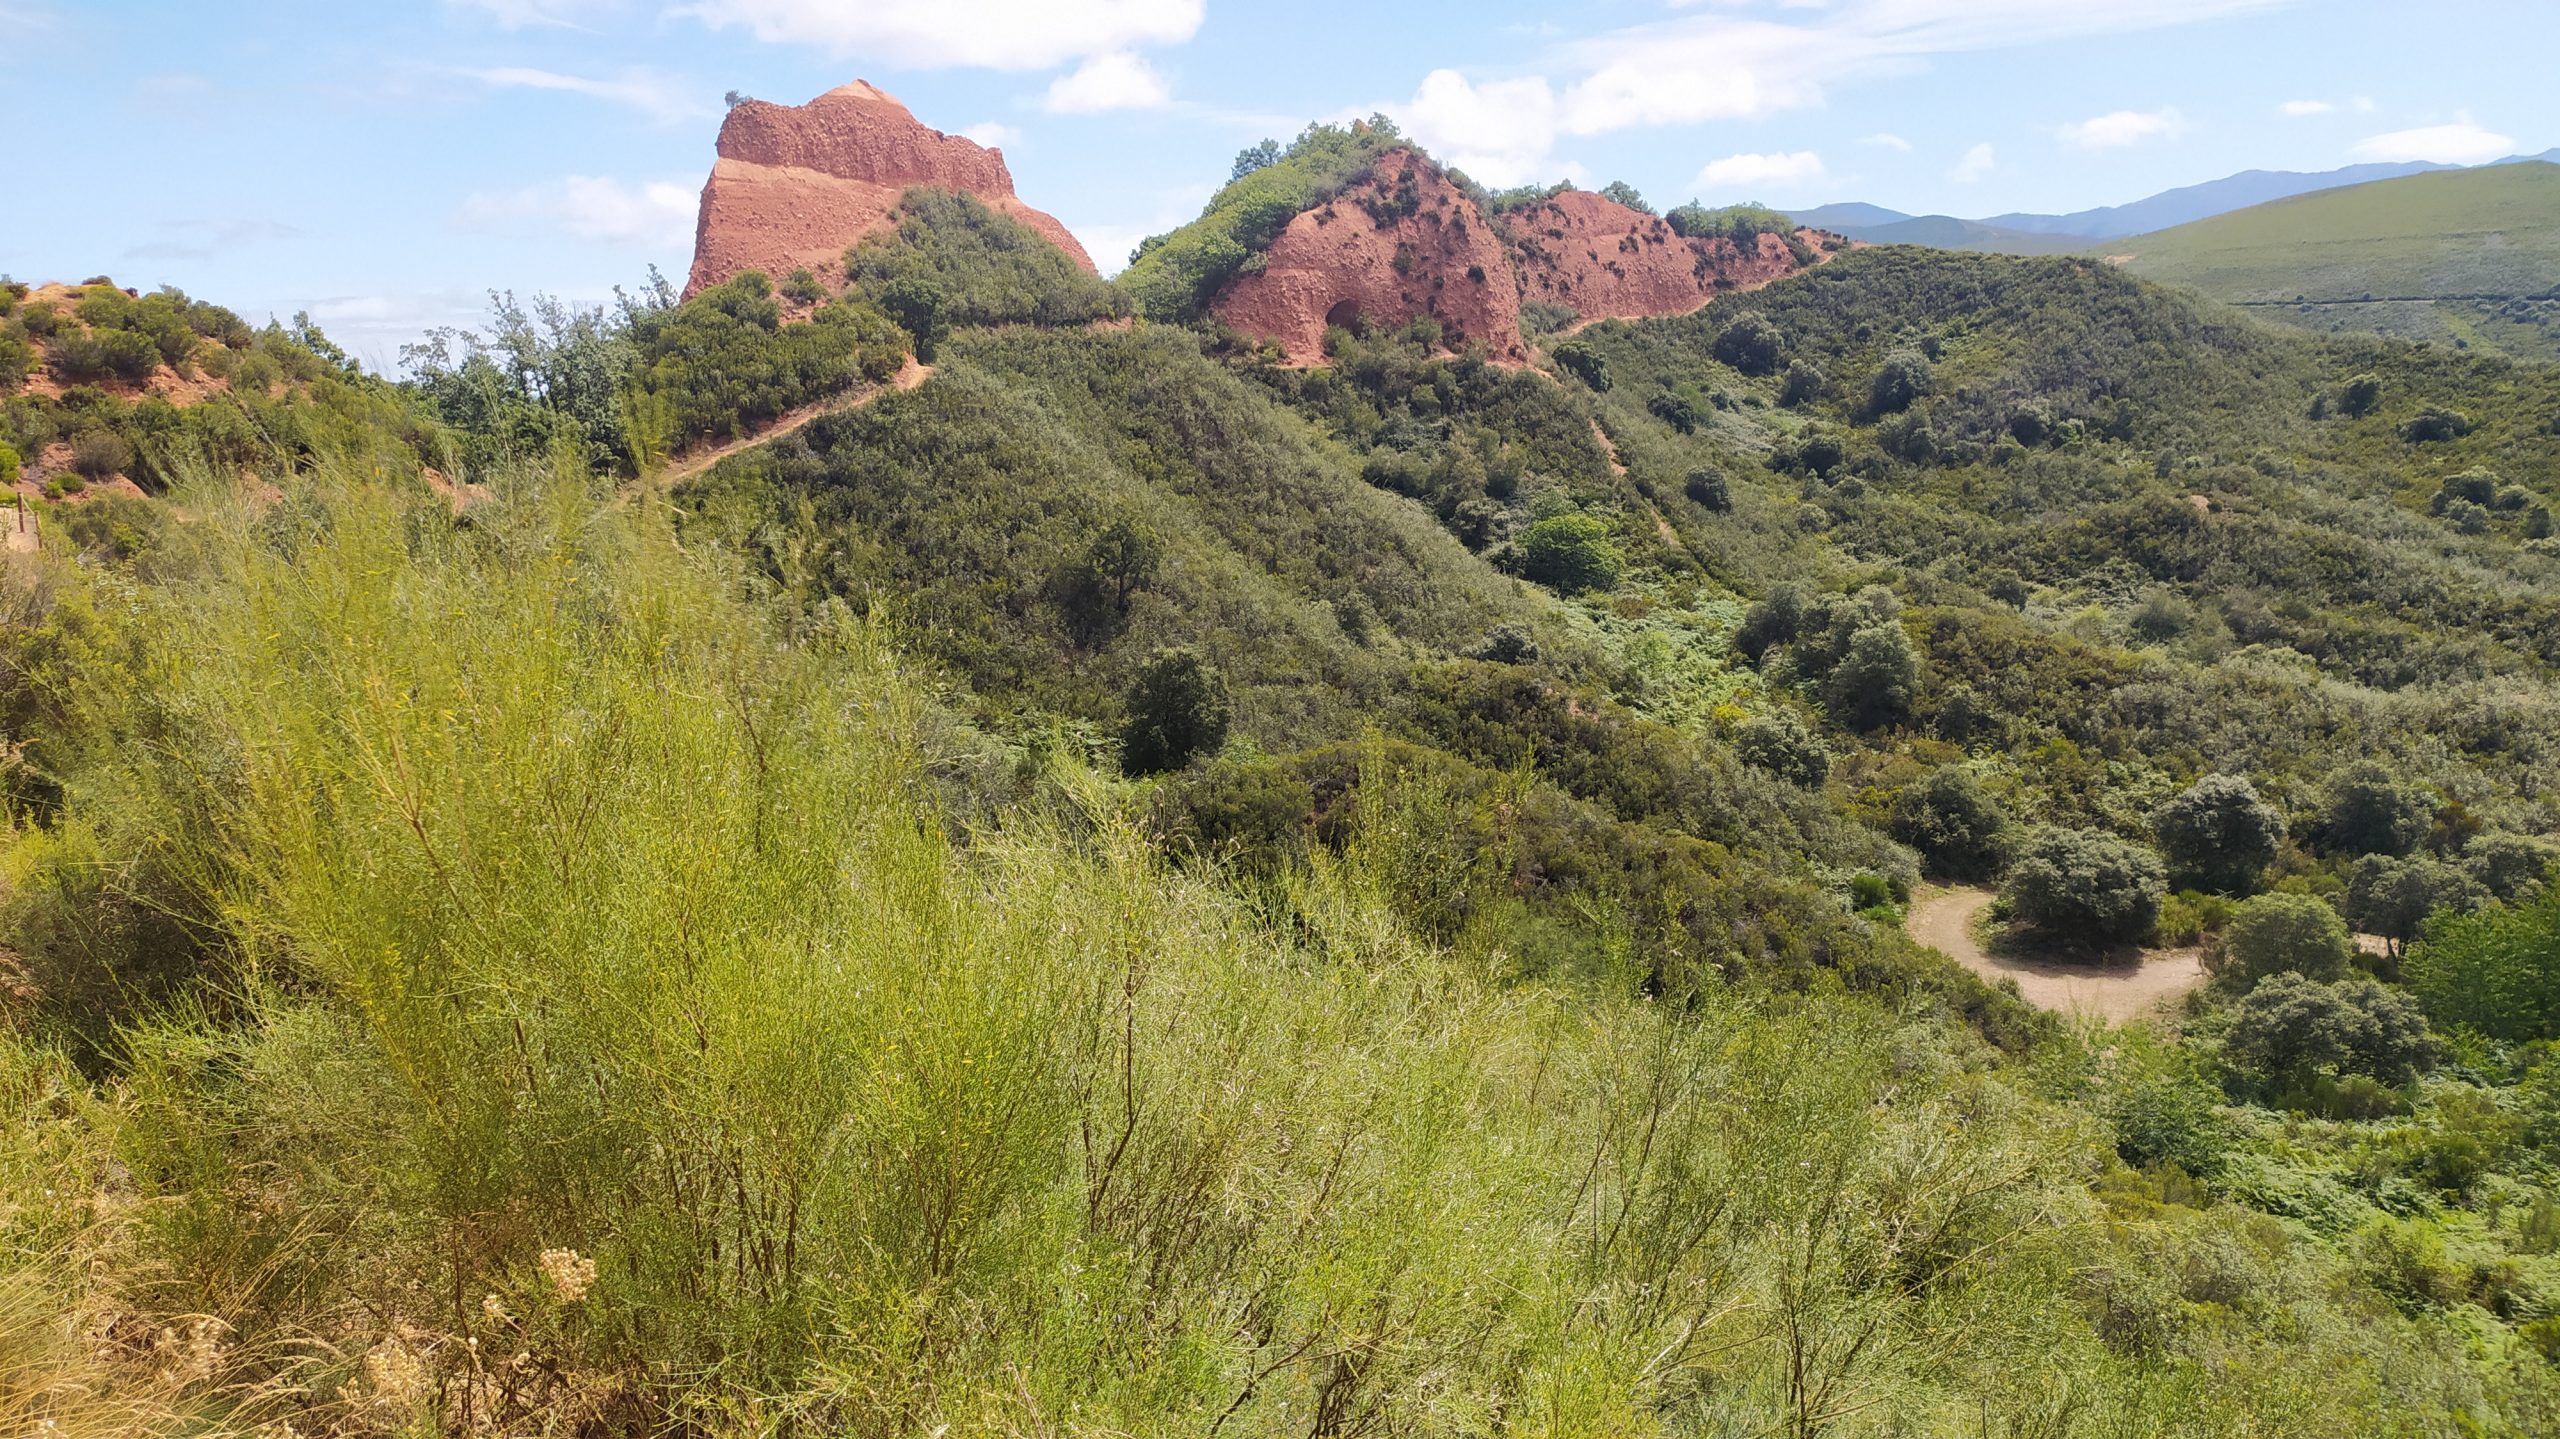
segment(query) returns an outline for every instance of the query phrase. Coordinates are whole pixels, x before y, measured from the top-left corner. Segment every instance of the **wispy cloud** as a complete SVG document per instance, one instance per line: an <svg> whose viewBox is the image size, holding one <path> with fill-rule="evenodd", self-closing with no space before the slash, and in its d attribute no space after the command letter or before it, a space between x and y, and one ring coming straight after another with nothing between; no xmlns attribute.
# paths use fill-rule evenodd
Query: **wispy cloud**
<svg viewBox="0 0 2560 1439"><path fill-rule="evenodd" d="M2287 118L2307 118L2334 113L2337 108L2335 104L2326 100L2308 99L2298 99L2285 102L2280 108L2280 113Z"/></svg>
<svg viewBox="0 0 2560 1439"><path fill-rule="evenodd" d="M626 69L618 78L595 78L530 67L467 69L460 73L491 87L503 89L529 89L574 94L629 106L663 123L702 118L716 113L716 108L686 83L656 71L643 68Z"/></svg>
<svg viewBox="0 0 2560 1439"><path fill-rule="evenodd" d="M1747 153L1723 157L1704 166L1694 181L1703 190L1725 193L1762 190L1793 191L1828 178L1823 158L1817 152Z"/></svg>
<svg viewBox="0 0 2560 1439"><path fill-rule="evenodd" d="M822 49L840 57L860 57L911 68L978 67L1006 70L1043 69L1139 47L1179 44L1193 38L1205 19L1205 0L976 0L965 4L947 0L685 0L670 10L716 28L741 27L761 41Z"/></svg>
<svg viewBox="0 0 2560 1439"><path fill-rule="evenodd" d="M1893 150L1899 153L1910 153L1914 147L1908 139L1890 132L1879 132L1862 137L1860 143Z"/></svg>
<svg viewBox="0 0 2560 1439"><path fill-rule="evenodd" d="M1089 114L1122 110L1155 109L1168 105L1172 98L1169 86L1145 59L1131 51L1117 51L1088 58L1076 70L1053 81L1044 98L1043 107L1056 114Z"/></svg>
<svg viewBox="0 0 2560 1439"><path fill-rule="evenodd" d="M1017 143L1021 138L1021 131L1014 127L999 122L987 121L964 128L956 133L976 143L989 148L998 148Z"/></svg>
<svg viewBox="0 0 2560 1439"><path fill-rule="evenodd" d="M449 7L487 13L502 29L546 28L587 29L586 18L614 7L614 0L444 0Z"/></svg>
<svg viewBox="0 0 2560 1439"><path fill-rule="evenodd" d="M2512 137L2494 132L2475 124L2467 114L2459 114L2454 123L2385 133L2367 138L2353 146L2353 154L2360 160L2379 162L2427 161L2452 164L2476 164L2514 153L2518 142Z"/></svg>
<svg viewBox="0 0 2560 1439"><path fill-rule="evenodd" d="M1564 42L1549 52L1539 74L1482 82L1456 70L1433 71L1411 102L1394 110L1426 144L1455 151L1471 143L1464 127L1438 122L1444 116L1495 113L1511 138L1493 150L1518 171L1538 168L1561 139L1635 128L1749 118L1820 105L1837 88L1921 70L1935 58L2154 29L2288 7L2298 0L2042 0L1842 0L1836 5L1782 8L1776 15L1717 7Z"/></svg>
<svg viewBox="0 0 2560 1439"><path fill-rule="evenodd" d="M1997 164L1996 148L1991 144L1987 142L1974 145L1949 172L1949 178L1959 183L1972 184L1993 172Z"/></svg>
<svg viewBox="0 0 2560 1439"><path fill-rule="evenodd" d="M290 224L268 219L221 218L164 222L159 238L126 249L122 257L129 260L202 260L264 242L294 238L302 232Z"/></svg>
<svg viewBox="0 0 2560 1439"><path fill-rule="evenodd" d="M2153 139L2176 138L2191 127L2180 111L2173 107L2149 112L2122 110L2094 117L2062 128L2060 134L2065 141L2085 149L2098 150L2129 147Z"/></svg>
<svg viewBox="0 0 2560 1439"><path fill-rule="evenodd" d="M633 184L612 178L571 175L547 184L470 195L461 207L460 218L466 224L485 227L543 227L559 229L582 241L671 254L690 248L698 198L684 185L667 181Z"/></svg>

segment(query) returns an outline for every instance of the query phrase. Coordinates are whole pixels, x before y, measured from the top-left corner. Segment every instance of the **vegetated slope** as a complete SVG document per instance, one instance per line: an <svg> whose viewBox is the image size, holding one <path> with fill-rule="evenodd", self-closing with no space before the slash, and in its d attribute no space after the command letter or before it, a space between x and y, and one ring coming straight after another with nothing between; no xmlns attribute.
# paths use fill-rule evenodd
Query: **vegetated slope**
<svg viewBox="0 0 2560 1439"><path fill-rule="evenodd" d="M94 485L98 494L164 490L187 465L199 461L270 476L330 445L370 444L387 431L408 449L411 473L426 459L416 442L420 424L382 382L367 378L303 316L292 327L254 329L233 312L169 288L142 295L100 279L74 286L0 281L0 446L14 458L0 466L27 496L84 499Z"/></svg>
<svg viewBox="0 0 2560 1439"><path fill-rule="evenodd" d="M841 294L784 280L838 320L790 325L758 282L521 336L404 393L474 459L491 497L461 517L359 448L255 495L208 486L140 547L12 561L0 669L9 811L0 1006L0 1229L11 1242L1 1426L79 1434L682 1431L746 1415L783 1432L1832 1433L2543 1435L2560 1419L2560 1064L2560 901L2533 898L2560 791L2551 529L2560 375L2471 355L2282 333L2095 263L1868 250L1686 317L1589 325L1538 371L1450 352L1429 320L1333 337L1321 367L1171 324L1095 329L1082 292L960 205L918 201ZM1919 870L2007 884L2023 916L2036 866L2133 876L2154 932L2216 937L2216 986L2177 1031L2074 1035L1907 942L1901 909ZM663 429L635 394L730 431L793 385L859 369L871 308L938 363L934 380L730 461L671 495L603 483ZM2238 790L2257 848L2177 897L2139 862L2176 833L2170 802ZM2408 946L2357 961L2341 915ZM2277 971L2244 940L2298 919Z"/></svg>
<svg viewBox="0 0 2560 1439"><path fill-rule="evenodd" d="M1966 220L1940 214L1882 222L1836 227L1846 238L1868 245L1910 245L1949 250L2032 255L2071 253L2084 248L2086 241L2078 237L2010 229L1989 222Z"/></svg>
<svg viewBox="0 0 2560 1439"><path fill-rule="evenodd" d="M2108 244L2105 250L2145 277L2192 286L2220 299L2266 307L2276 317L2310 327L2376 329L2417 338L2456 339L2545 358L2556 354L2550 328L2560 316L2560 165L2537 161L2431 173L2303 196Z"/></svg>

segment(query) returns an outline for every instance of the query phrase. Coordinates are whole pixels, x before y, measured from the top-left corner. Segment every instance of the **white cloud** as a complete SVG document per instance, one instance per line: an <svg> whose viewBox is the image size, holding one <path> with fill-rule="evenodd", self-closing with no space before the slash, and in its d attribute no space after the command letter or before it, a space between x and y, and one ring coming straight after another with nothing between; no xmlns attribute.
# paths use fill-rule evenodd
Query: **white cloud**
<svg viewBox="0 0 2560 1439"><path fill-rule="evenodd" d="M1971 147L1949 173L1949 178L1959 183L1971 184L1978 181L1993 171L1997 164L1995 147L1986 141Z"/></svg>
<svg viewBox="0 0 2560 1439"><path fill-rule="evenodd" d="M1890 132L1879 132L1862 138L1861 143L1893 150L1899 153L1910 153L1914 147L1908 139Z"/></svg>
<svg viewBox="0 0 2560 1439"><path fill-rule="evenodd" d="M584 28L580 18L609 4L613 0L446 0L447 5L486 12L502 29L513 30L531 27L564 28Z"/></svg>
<svg viewBox="0 0 2560 1439"><path fill-rule="evenodd" d="M1835 4L1787 4L1768 14L1738 14L1727 4L1566 42L1550 53L1552 75L1471 86L1476 95L1529 96L1534 85L1551 92L1553 103L1499 116L1509 139L1489 147L1519 174L1539 171L1560 137L1594 135L1628 128L1754 117L1821 104L1833 89L1918 70L1936 56L2008 49L2101 35L2146 30L2289 6L2296 0L1967 0L1840 0ZM1454 72L1435 72L1399 120L1429 107L1440 91L1471 83ZM1466 142L1460 130L1444 140L1451 149ZM1432 137L1417 124L1416 135L1430 145Z"/></svg>
<svg viewBox="0 0 2560 1439"><path fill-rule="evenodd" d="M1445 161L1481 182L1501 188L1542 179L1556 136L1557 101L1546 80L1535 77L1476 85L1457 71L1444 69L1428 74L1411 102L1391 108L1394 117L1414 138Z"/></svg>
<svg viewBox="0 0 2560 1439"><path fill-rule="evenodd" d="M2373 113L2377 108L2376 102L2371 96L2358 95L2352 101L2352 107L2358 114Z"/></svg>
<svg viewBox="0 0 2560 1439"><path fill-rule="evenodd" d="M465 200L460 215L465 223L485 226L548 225L592 243L663 252L681 252L690 250L697 206L696 194L682 184L661 181L632 185L616 179L573 175L552 183L505 191L476 193Z"/></svg>
<svg viewBox="0 0 2560 1439"><path fill-rule="evenodd" d="M1145 59L1125 50L1090 57L1074 71L1053 81L1042 103L1049 112L1063 114L1087 114L1120 110L1161 108L1171 102L1170 88Z"/></svg>
<svg viewBox="0 0 2560 1439"><path fill-rule="evenodd" d="M820 48L840 57L863 57L904 68L970 66L1009 70L1041 69L1144 45L1170 45L1190 40L1204 22L1205 0L923 0L686 0L670 12L691 16L714 28L741 27L768 43Z"/></svg>
<svg viewBox="0 0 2560 1439"><path fill-rule="evenodd" d="M2099 116L2061 128L2060 135L2069 143L2092 150L2128 147L2150 139L2175 138L2191 128L2184 116L2174 107L2151 112L2122 110Z"/></svg>
<svg viewBox="0 0 2560 1439"><path fill-rule="evenodd" d="M619 79L599 79L528 67L504 67L463 71L465 75L492 87L532 89L576 94L626 105L648 114L662 123L707 117L717 111L708 101L699 97L683 82L648 69L628 69Z"/></svg>
<svg viewBox="0 0 2560 1439"><path fill-rule="evenodd" d="M2512 137L2495 133L2473 123L2467 114L2458 116L2455 123L2376 135L2355 144L2353 154L2360 160L2376 162L2402 162L2425 161L2456 164L2483 163L2515 152L2516 142Z"/></svg>
<svg viewBox="0 0 2560 1439"><path fill-rule="evenodd" d="M1746 153L1729 156L1709 163L1698 174L1695 183L1704 190L1726 192L1769 189L1787 191L1828 178L1822 157L1814 151L1782 153Z"/></svg>
<svg viewBox="0 0 2560 1439"><path fill-rule="evenodd" d="M2284 103L2280 108L2281 113L2287 118L2306 118L2334 113L2337 107L2333 103L2323 100L2292 100Z"/></svg>
<svg viewBox="0 0 2560 1439"><path fill-rule="evenodd" d="M1016 143L1021 139L1021 133L1017 128L994 121L987 121L962 129L956 133L982 146L990 148L999 148Z"/></svg>

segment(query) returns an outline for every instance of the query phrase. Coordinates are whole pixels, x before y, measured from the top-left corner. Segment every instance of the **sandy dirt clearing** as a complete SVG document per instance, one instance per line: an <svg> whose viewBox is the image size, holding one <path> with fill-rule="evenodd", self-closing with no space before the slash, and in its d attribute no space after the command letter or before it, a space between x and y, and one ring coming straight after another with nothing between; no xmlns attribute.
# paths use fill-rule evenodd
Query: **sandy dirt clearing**
<svg viewBox="0 0 2560 1439"><path fill-rule="evenodd" d="M2145 951L2132 963L2074 963L2038 961L1990 953L1978 935L1978 923L1995 898L1987 889L1961 887L1923 890L1914 896L1906 926L1912 938L1949 956L1990 982L2013 980L2027 1001L2054 1012L2099 1017L2116 1024L2149 1015L2202 986L2206 979L2199 950Z"/></svg>

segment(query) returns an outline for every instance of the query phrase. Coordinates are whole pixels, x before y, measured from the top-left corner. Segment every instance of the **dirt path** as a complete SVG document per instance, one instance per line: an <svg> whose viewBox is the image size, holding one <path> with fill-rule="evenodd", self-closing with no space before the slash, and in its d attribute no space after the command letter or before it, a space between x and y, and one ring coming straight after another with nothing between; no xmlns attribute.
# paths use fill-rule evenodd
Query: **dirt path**
<svg viewBox="0 0 2560 1439"><path fill-rule="evenodd" d="M1961 887L1919 892L1910 909L1906 928L1915 941L1942 951L1988 981L2014 980L2022 997L2041 1007L2058 1012L2099 1016L2115 1024L2141 1017L2203 985L2205 978L2197 950L2145 951L2133 964L2049 963L1995 955L1986 950L1977 934L1977 924L1995 897L1987 890Z"/></svg>
<svg viewBox="0 0 2560 1439"><path fill-rule="evenodd" d="M660 476L660 484L670 487L701 474L729 457L770 443L795 432L825 415L862 408L885 393L914 391L926 382L935 371L911 357L887 385L866 389L846 398L841 396L786 412L772 425L754 434L702 451L689 453Z"/></svg>

